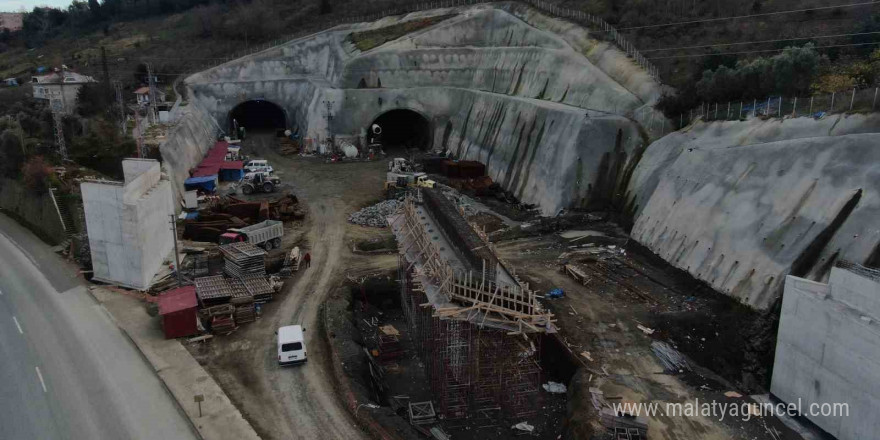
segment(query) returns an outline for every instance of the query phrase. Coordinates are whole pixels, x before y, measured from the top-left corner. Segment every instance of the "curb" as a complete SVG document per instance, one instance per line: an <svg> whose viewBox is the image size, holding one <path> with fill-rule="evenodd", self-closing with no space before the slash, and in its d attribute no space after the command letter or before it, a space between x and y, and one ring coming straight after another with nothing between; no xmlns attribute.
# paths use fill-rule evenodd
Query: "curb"
<svg viewBox="0 0 880 440"><path fill-rule="evenodd" d="M348 411L359 425L366 430L368 434L375 438L386 440L403 440L402 438L390 432L383 426L373 418L371 414L367 411L365 416L359 418L356 414L358 403L342 369L342 365L341 360L336 349L333 345L328 332L327 321L327 310L326 305L321 305L321 334L331 353L331 357L333 376L339 391L338 397L343 400Z"/></svg>

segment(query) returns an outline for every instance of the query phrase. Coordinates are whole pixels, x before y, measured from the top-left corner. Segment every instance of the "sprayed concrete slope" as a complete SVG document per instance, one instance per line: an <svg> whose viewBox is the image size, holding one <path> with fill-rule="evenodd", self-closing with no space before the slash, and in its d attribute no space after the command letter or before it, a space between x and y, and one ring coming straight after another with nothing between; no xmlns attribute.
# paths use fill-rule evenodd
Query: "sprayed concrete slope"
<svg viewBox="0 0 880 440"><path fill-rule="evenodd" d="M839 115L818 121L808 118L761 121L699 123L649 145L630 181L628 196L636 214L632 236L672 264L709 283L714 288L756 308L767 308L780 297L786 274L826 281L833 260L843 259L859 263L878 258L880 242L880 147L880 115Z"/></svg>
<svg viewBox="0 0 880 440"><path fill-rule="evenodd" d="M272 101L284 110L288 126L319 142L327 137L326 102L331 102L332 121L329 130L336 138L365 143L366 128L381 114L394 109L412 109L430 122L432 149L452 152L456 157L486 162L490 176L525 202L537 204L546 215L568 207L588 205L596 196L597 182L603 178L602 159L611 153L629 163L649 140L639 121L652 115L650 105L660 96L660 86L617 49L589 37L589 31L573 24L551 18L519 5L503 4L428 11L381 19L375 22L334 28L199 73L185 80L191 96L220 126L228 125L229 112L242 102L257 99ZM445 15L445 19L363 52L350 41L352 32L379 30L400 23Z"/></svg>

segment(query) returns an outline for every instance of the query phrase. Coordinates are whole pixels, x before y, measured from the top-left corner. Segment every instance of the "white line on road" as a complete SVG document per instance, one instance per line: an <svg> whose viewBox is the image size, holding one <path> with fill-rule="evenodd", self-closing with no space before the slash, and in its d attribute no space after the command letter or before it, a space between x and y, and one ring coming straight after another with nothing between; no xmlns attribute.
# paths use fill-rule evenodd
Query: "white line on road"
<svg viewBox="0 0 880 440"><path fill-rule="evenodd" d="M2 290L0 290L0 296L4 295L3 294Z"/></svg>
<svg viewBox="0 0 880 440"><path fill-rule="evenodd" d="M20 334L23 334L23 332L22 328L17 320L18 319L14 316L13 315L13 319L18 330Z"/></svg>
<svg viewBox="0 0 880 440"><path fill-rule="evenodd" d="M35 367L37 375L38 375L42 388L45 394L47 391L47 390L43 377L39 368L40 367Z"/></svg>

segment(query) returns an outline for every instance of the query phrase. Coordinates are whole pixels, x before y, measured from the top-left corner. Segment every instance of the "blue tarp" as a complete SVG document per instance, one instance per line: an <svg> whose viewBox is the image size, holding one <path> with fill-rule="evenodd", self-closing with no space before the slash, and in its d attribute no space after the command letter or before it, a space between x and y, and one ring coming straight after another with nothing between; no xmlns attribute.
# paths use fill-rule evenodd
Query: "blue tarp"
<svg viewBox="0 0 880 440"><path fill-rule="evenodd" d="M188 220L197 220L199 216L199 213L196 211L192 212L187 212L185 216L185 219Z"/></svg>
<svg viewBox="0 0 880 440"><path fill-rule="evenodd" d="M244 169L220 169L219 174L219 181L239 181L243 178L244 174Z"/></svg>
<svg viewBox="0 0 880 440"><path fill-rule="evenodd" d="M215 190L217 178L217 175L212 175L210 176L198 177L194 177L188 178L185 182L185 190L201 190L206 192L213 193Z"/></svg>

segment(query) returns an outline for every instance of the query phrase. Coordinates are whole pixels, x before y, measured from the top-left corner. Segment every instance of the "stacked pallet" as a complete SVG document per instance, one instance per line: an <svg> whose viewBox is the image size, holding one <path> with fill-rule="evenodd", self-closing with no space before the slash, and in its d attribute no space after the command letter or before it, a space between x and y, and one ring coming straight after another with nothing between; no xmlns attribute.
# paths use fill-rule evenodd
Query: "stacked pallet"
<svg viewBox="0 0 880 440"><path fill-rule="evenodd" d="M248 275L241 278L240 281L244 286L249 295L252 296L255 302L264 303L272 300L274 290L264 275Z"/></svg>
<svg viewBox="0 0 880 440"><path fill-rule="evenodd" d="M254 299L251 295L231 299L231 304L235 306L234 319L237 324L242 324L252 322L256 320L256 315L255 310Z"/></svg>
<svg viewBox="0 0 880 440"><path fill-rule="evenodd" d="M228 303L231 298L236 295L236 291L232 287L221 274L216 276L212 276L197 278L195 280L196 292L198 300L202 307L210 307L215 305Z"/></svg>
<svg viewBox="0 0 880 440"><path fill-rule="evenodd" d="M241 278L248 275L266 275L265 263L266 251L255 246L249 243L239 242L220 246L220 251L224 256L225 261L224 266L224 272L231 277Z"/></svg>
<svg viewBox="0 0 880 440"><path fill-rule="evenodd" d="M209 307L203 309L201 312L209 318L211 325L211 331L215 333L227 333L233 331L235 328L235 322L233 315L235 311L235 307L229 304L223 304Z"/></svg>

